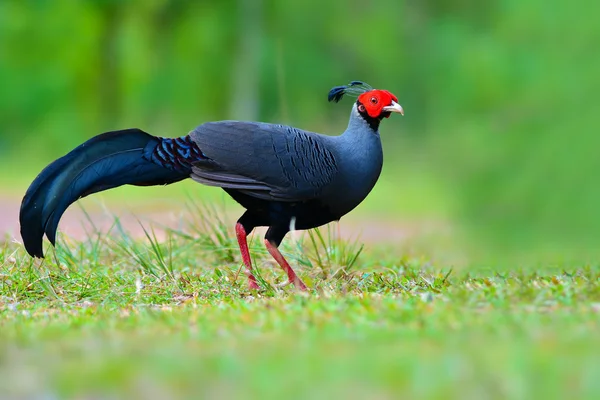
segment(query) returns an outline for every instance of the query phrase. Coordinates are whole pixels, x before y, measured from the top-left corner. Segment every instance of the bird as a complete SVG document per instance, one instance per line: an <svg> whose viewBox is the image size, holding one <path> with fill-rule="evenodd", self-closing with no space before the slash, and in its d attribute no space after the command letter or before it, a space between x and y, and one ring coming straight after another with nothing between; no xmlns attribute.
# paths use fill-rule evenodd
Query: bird
<svg viewBox="0 0 600 400"><path fill-rule="evenodd" d="M26 251L33 257L43 258L43 235L55 246L57 228L62 215L72 203L91 194L124 185L146 186L171 184L189 178L204 185L220 187L246 210L234 225L249 289L259 290L247 242L247 236L257 227L268 227L263 240L267 250L287 275L288 282L303 292L309 289L277 248L290 230L308 230L339 220L363 201L375 186L383 167L383 153L379 130L380 122L394 113L405 115L397 97L387 90L374 89L362 81L353 81L348 84L334 87L328 92L328 100L337 104L345 95L355 97L346 131L336 136L324 135L280 124L228 120L203 123L184 136L172 138L154 136L136 128L106 132L93 137L45 167L33 181L22 199L19 216L21 234Z"/></svg>

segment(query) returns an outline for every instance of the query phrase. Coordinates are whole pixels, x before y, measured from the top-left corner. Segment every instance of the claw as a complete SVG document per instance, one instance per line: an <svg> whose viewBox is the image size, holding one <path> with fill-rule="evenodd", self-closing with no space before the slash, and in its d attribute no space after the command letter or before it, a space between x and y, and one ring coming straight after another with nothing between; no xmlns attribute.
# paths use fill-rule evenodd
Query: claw
<svg viewBox="0 0 600 400"><path fill-rule="evenodd" d="M279 289L281 289L287 286L288 286L293 283L294 282L292 282L288 280L288 281L282 283L276 284L274 286Z"/></svg>

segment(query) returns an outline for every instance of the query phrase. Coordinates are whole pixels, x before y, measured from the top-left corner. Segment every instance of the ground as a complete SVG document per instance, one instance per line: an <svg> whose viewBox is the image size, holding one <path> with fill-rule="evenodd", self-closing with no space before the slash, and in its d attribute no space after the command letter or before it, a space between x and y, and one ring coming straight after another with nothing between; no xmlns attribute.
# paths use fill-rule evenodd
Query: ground
<svg viewBox="0 0 600 400"><path fill-rule="evenodd" d="M259 273L260 291L248 291L232 234L230 210L203 209L181 214L156 214L140 207L133 214L145 216L141 226L127 209L118 222L101 210L89 211L91 222L79 229L76 224L87 215L75 207L62 223L57 251L48 249L46 260L32 260L10 236L0 247L0 392L4 398L333 398L515 398L597 398L600 394L600 346L596 345L600 332L600 269L597 265L558 269L525 270L509 266L501 270L469 270L427 257L436 242L428 242L418 250L407 251L409 243L429 229L416 225L400 226L384 221L358 241L349 240L352 231L365 227L359 217L342 225L342 239L338 239L336 225L308 235L292 237L283 244L283 251L312 291L298 294L291 286L281 286L284 277L255 238L250 246ZM15 231L16 203L9 201L3 209L5 227ZM151 219L171 229L152 230Z"/></svg>

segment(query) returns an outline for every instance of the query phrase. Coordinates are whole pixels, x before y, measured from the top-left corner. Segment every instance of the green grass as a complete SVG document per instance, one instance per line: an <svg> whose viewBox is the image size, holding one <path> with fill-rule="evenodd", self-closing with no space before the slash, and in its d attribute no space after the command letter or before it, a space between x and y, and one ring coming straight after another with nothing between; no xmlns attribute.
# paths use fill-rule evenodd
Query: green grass
<svg viewBox="0 0 600 400"><path fill-rule="evenodd" d="M291 286L279 287L284 277L255 238L250 245L263 291L248 291L233 236L215 209L190 209L190 226L180 231L170 230L160 239L151 226L145 226L146 239L135 240L116 222L108 235L93 230L82 243L60 235L58 248L41 261L28 258L21 245L7 240L0 248L0 393L3 398L312 398L501 398L597 398L600 394L600 288L600 267L594 266L564 270L469 271L429 263L425 254L403 255L404 251L383 252L337 239L335 225L285 242L282 249L312 291L308 294L296 293Z"/></svg>

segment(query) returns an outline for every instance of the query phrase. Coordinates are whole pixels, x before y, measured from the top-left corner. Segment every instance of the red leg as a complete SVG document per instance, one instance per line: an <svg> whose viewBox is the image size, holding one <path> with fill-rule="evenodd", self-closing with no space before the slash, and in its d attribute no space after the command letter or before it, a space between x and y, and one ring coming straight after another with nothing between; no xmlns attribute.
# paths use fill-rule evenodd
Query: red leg
<svg viewBox="0 0 600 400"><path fill-rule="evenodd" d="M307 287L302 281L296 274L284 257L275 245L267 239L265 239L265 244L268 251L271 255L277 262L287 274L289 281L295 285L295 287L303 291L307 291Z"/></svg>
<svg viewBox="0 0 600 400"><path fill-rule="evenodd" d="M248 278L248 284L250 289L259 289L256 279L252 272L252 264L248 247L247 242L247 234L242 224L241 223L237 223L235 228L236 234L242 257L243 262L246 268L245 272Z"/></svg>

